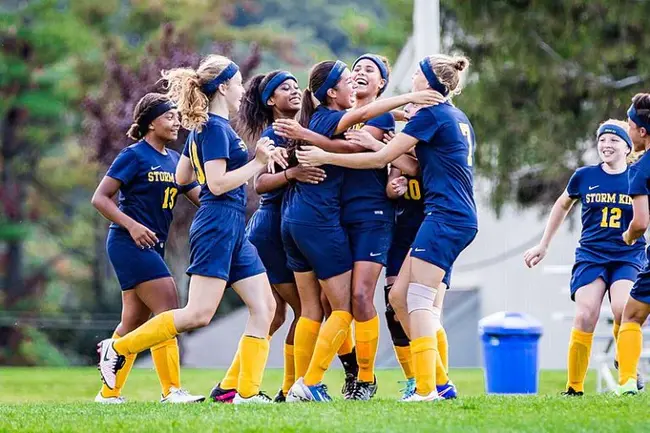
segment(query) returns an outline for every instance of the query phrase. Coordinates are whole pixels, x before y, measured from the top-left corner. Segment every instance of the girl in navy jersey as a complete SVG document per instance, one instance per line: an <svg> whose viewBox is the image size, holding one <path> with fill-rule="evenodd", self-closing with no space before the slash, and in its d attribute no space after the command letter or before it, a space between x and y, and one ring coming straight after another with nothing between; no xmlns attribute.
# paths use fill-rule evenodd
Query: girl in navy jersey
<svg viewBox="0 0 650 433"><path fill-rule="evenodd" d="M147 321L151 314L155 315L179 307L175 283L164 260L164 249L173 215L172 211L180 194L186 194L191 201L198 205L198 183L183 186L177 185L174 174L179 160L179 153L165 146L177 139L180 123L175 105L164 95L150 92L138 102L134 110L134 122L127 135L138 142L126 148L118 155L93 195L92 202L99 212L112 222L107 239L107 252L121 286L123 304L121 321L113 335L113 339L118 339ZM176 338L171 338L151 348L152 358L162 385L162 402L178 403L204 401L204 396L192 396L181 388L178 344ZM112 389L104 385L94 401L101 403L124 403L121 391L137 355L133 354L127 357ZM119 191L119 206L113 199Z"/></svg>
<svg viewBox="0 0 650 433"><path fill-rule="evenodd" d="M344 169L334 166L323 166L327 179L316 185L298 182L285 197L285 208L282 231L289 266L295 273L303 306L308 299L310 305L320 305L319 286L312 284L305 291L299 279L313 281L315 276L319 281L333 311L318 334L314 352L304 378L299 378L290 391L289 396L292 401L302 400L325 401L331 400L322 381L324 374L345 338L352 320L351 311L351 272L353 261L347 236L341 225L341 194L344 177ZM438 101L438 95L430 90L373 102L360 108L351 110L353 91L350 72L342 61L325 61L314 66L310 73L308 89L304 90L300 120L301 124L313 131L330 138L339 138L350 127L410 102L429 104ZM319 325L321 318L308 318ZM316 108L314 98L319 104Z"/></svg>
<svg viewBox="0 0 650 433"><path fill-rule="evenodd" d="M350 168L378 168L406 153L414 146L422 172L426 215L389 296L389 300L406 333L410 337L416 387L412 394L406 395L402 400L407 402L437 400L436 377L437 344L434 311L433 307L438 290L457 257L473 240L477 232L477 218L474 200L472 167L474 146L474 135L470 122L464 114L448 102L439 105L422 107L409 121L404 130L377 152L348 155L330 153L314 147L305 148L297 152L298 160L304 165L332 164ZM460 92L460 73L469 65L466 58L435 55L422 60L413 78L413 90L433 89L446 96ZM371 137L369 144L362 134L349 134L348 140L372 148L382 144Z"/></svg>
<svg viewBox="0 0 650 433"><path fill-rule="evenodd" d="M584 391L584 382L590 357L593 335L599 316L604 296L608 293L614 318L614 337L617 338L623 309L633 283L642 266L645 245L644 241L628 247L620 237L632 218L632 201L628 194L628 168L626 159L632 150L632 143L625 122L610 119L599 126L597 133L597 146L601 164L579 168L570 179L566 190L558 199L552 209L540 244L528 250L523 256L527 267L534 267L546 256L547 250L553 237L576 201L580 200L582 207L582 231L579 245L576 251L570 286L572 299L577 306L568 349L568 379L564 394L569 396L582 395Z"/></svg>
<svg viewBox="0 0 650 433"><path fill-rule="evenodd" d="M293 180L315 184L325 179L324 172L321 168L308 168L298 166L274 173L263 171L255 177L255 188L257 193L261 195L260 207L253 215L248 224L246 233L251 242L257 249L261 259L266 268L270 283L272 284L277 305L275 315L268 335L272 335L285 321L287 303L292 308L294 317L286 337L284 349L284 375L282 387L274 399L275 403L284 401L289 389L295 381L294 370L294 335L296 322L300 316L300 302L292 271L287 268L286 257L281 236L281 205L285 191ZM254 76L250 81L243 99L238 119L241 127L255 140L261 136L270 138L277 146L286 147L288 140L275 134L271 125L274 120L286 118L291 119L295 117L301 106L301 91L295 77L287 71L275 71ZM236 385L237 378L234 371L230 380L228 376L222 382L220 386L227 389L231 384Z"/></svg>
<svg viewBox="0 0 650 433"><path fill-rule="evenodd" d="M175 174L179 183L188 183L195 179L201 184L200 199L201 204L190 229L190 265L187 271L190 276L188 306L161 314L119 340L106 340L101 343L100 371L107 385L112 387L123 356L139 352L181 332L209 324L218 306L227 285L231 285L248 307L250 316L234 362L240 362L240 372L233 403L269 403L270 399L259 390L269 350L268 333L275 308L275 303L265 270L255 248L244 235L245 224L246 182L257 173L264 169L269 161L275 161L282 167L286 166L283 149L274 147L268 138L262 138L257 143L255 158L249 162L247 147L228 123L229 113L238 111L244 91L238 66L225 57L213 55L206 58L197 69L182 68L164 72L163 77L168 82L170 95L179 105L183 126L191 130Z"/></svg>
<svg viewBox="0 0 650 433"><path fill-rule="evenodd" d="M648 197L650 193L650 157L648 151L650 147L650 93L641 93L634 96L632 103L627 112L628 118L629 134L633 143L635 151L646 152L629 168L629 187L628 194L632 199L633 217L622 236L623 241L628 245L632 246L644 241L644 235L648 227L650 218L650 211ZM650 263L646 257L644 261L644 268L638 275L631 290L624 309L617 344L617 353L620 362L618 395L637 394L641 385L638 381L637 369L643 347L643 338L642 327L650 313Z"/></svg>

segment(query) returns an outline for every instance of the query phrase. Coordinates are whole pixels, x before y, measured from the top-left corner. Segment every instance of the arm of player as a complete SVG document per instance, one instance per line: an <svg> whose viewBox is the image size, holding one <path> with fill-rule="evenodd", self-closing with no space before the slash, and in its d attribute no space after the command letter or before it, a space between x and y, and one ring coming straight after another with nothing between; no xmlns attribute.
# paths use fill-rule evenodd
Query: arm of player
<svg viewBox="0 0 650 433"><path fill-rule="evenodd" d="M352 144L345 140L337 139L331 139L302 126L294 119L278 119L273 124L274 132L280 136L288 139L302 141L311 143L329 152L342 153L353 153L365 151L366 149L358 145Z"/></svg>
<svg viewBox="0 0 650 433"><path fill-rule="evenodd" d="M401 170L391 167L389 174L388 181L386 187L386 194L388 198L395 200L402 196L406 193L407 185L407 179L401 175Z"/></svg>
<svg viewBox="0 0 650 433"><path fill-rule="evenodd" d="M184 194L187 199L193 204L197 207L200 207L200 201L199 199L201 187L197 184L197 186L185 191Z"/></svg>
<svg viewBox="0 0 650 433"><path fill-rule="evenodd" d="M196 176L190 160L187 156L181 155L178 163L176 168L175 177L176 183L180 185L188 185L196 180Z"/></svg>
<svg viewBox="0 0 650 433"><path fill-rule="evenodd" d="M301 150L297 150L296 154L300 163L306 166L317 166L325 164L332 164L348 168L363 169L382 168L395 159L404 154L417 144L418 139L403 133L398 133L387 145L377 152L367 152L352 154L337 154L328 152L313 146L308 146Z"/></svg>
<svg viewBox="0 0 650 433"><path fill-rule="evenodd" d="M555 235L571 209L577 200L569 196L566 190L556 201L552 208L541 240L539 244L525 252L524 256L524 260L527 266L531 268L538 264L545 256L551 241Z"/></svg>
<svg viewBox="0 0 650 433"><path fill-rule="evenodd" d="M371 103L359 108L347 111L338 124L335 134L340 134L354 125L365 122L373 118L409 103L419 104L427 106L440 104L446 100L444 96L437 92L431 89L408 93L407 94L376 100Z"/></svg>
<svg viewBox="0 0 650 433"><path fill-rule="evenodd" d="M346 133L346 137L350 143L370 150L377 151L381 150L386 145L383 139L386 132L376 127L366 125L360 130L351 130ZM402 171L402 173L412 176L417 176L419 169L419 164L417 159L408 154L403 154L390 163ZM364 134L365 131L369 134Z"/></svg>
<svg viewBox="0 0 650 433"><path fill-rule="evenodd" d="M105 176L100 183L95 191L91 200L92 205L106 218L110 221L126 229L129 233L137 245L141 248L146 248L153 247L158 241L156 234L145 226L137 222L119 209L113 198L117 193L122 184L122 182L109 176Z"/></svg>
<svg viewBox="0 0 650 433"><path fill-rule="evenodd" d="M299 166L289 168L281 172L273 174L267 172L261 173L255 176L254 186L257 194L262 194L270 192L287 185L293 180L306 183L317 184L325 180L326 174L324 170L316 167L305 167Z"/></svg>
<svg viewBox="0 0 650 433"><path fill-rule="evenodd" d="M635 195L633 198L633 218L628 228L623 234L623 240L628 245L633 245L639 238L643 236L647 229L650 222L649 206L648 195Z"/></svg>
<svg viewBox="0 0 650 433"><path fill-rule="evenodd" d="M272 145L272 141L266 137L264 137L257 141L255 158L243 166L235 170L226 172L226 159L217 159L208 161L204 164L206 173L206 180L209 190L215 195L222 195L239 187L244 184L257 173L266 168L267 164L270 160L275 162L285 170L287 166L286 157L287 157L285 148L276 148Z"/></svg>

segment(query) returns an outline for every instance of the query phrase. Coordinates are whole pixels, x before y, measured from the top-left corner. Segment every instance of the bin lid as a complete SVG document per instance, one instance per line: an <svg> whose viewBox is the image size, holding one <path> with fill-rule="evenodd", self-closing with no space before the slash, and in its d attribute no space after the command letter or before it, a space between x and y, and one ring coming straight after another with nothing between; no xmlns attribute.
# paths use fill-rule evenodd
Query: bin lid
<svg viewBox="0 0 650 433"><path fill-rule="evenodd" d="M543 328L541 322L526 313L512 312L498 312L483 318L479 322L479 334L500 335L526 335L541 336L543 332Z"/></svg>

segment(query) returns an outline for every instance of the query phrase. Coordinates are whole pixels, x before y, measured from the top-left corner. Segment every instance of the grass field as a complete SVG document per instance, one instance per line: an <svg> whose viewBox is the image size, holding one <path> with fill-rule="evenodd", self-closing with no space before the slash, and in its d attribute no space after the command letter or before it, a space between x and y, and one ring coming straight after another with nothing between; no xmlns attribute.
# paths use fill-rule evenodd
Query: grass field
<svg viewBox="0 0 650 433"><path fill-rule="evenodd" d="M292 404L246 407L208 403L182 406L165 406L156 402L159 397L159 386L154 372L150 370L134 370L123 393L131 403L120 406L101 406L91 402L99 388L98 372L91 368L56 369L38 368L0 368L0 432L20 431L31 432L244 432L252 431L285 432L417 432L421 431L504 432L508 431L527 432L650 432L650 397L645 394L635 397L618 398L611 395L595 395L593 376L589 377L587 389L593 393L582 398L562 398L557 395L564 385L565 373L558 371L541 372L540 396L505 397L484 395L483 377L481 370L452 370L451 375L462 396L458 400L435 403L403 404L395 401L399 394L401 373L395 369L378 371L379 391L377 398L370 402L355 402L337 401L331 404ZM215 380L222 376L223 371L185 369L183 373L183 386L194 393L208 393ZM281 370L269 370L265 376L263 388L272 396L281 383ZM334 370L326 379L334 396L343 380L341 371Z"/></svg>

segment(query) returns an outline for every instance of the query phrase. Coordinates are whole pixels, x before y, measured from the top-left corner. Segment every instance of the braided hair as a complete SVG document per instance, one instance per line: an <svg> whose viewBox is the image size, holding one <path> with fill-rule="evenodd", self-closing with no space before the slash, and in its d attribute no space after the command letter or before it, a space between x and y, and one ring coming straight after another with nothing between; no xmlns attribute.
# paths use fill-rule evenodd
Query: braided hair
<svg viewBox="0 0 650 433"><path fill-rule="evenodd" d="M170 98L164 94L156 93L148 93L139 100L134 109L133 118L133 122L126 135L130 138L136 141L140 140L148 133L150 122L146 122L147 115L153 107L157 106L162 103L171 102Z"/></svg>

